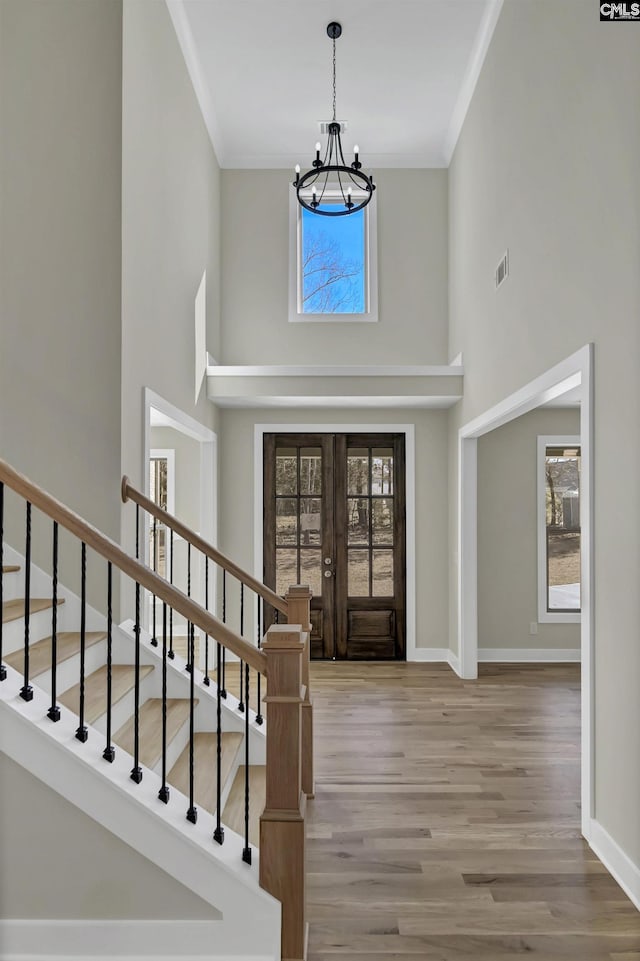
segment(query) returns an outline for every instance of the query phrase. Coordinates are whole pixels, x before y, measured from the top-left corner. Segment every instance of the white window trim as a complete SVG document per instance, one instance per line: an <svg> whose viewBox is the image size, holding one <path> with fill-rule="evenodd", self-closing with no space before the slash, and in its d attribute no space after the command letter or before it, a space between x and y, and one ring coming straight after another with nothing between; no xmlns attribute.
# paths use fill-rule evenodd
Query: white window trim
<svg viewBox="0 0 640 961"><path fill-rule="evenodd" d="M377 219L377 204L375 195L365 209L365 265L367 312L361 313L325 313L317 314L300 312L300 292L299 259L301 243L301 208L294 189L290 193L289 218L289 234L290 238L289 257L289 323L378 323Z"/></svg>
<svg viewBox="0 0 640 961"><path fill-rule="evenodd" d="M538 555L537 564L538 623L581 623L581 612L551 612L547 610L547 560L546 553L547 549L546 536L546 491L545 460L547 447L562 446L581 446L581 437L574 435L538 435L537 440L537 533Z"/></svg>

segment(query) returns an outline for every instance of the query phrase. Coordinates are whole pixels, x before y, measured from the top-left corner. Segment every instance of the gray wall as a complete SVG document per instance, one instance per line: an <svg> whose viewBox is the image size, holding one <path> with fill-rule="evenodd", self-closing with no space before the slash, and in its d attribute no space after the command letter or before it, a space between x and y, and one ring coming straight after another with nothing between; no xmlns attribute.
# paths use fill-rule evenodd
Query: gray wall
<svg viewBox="0 0 640 961"><path fill-rule="evenodd" d="M580 648L580 625L571 623L541 623L535 636L530 635L530 622L538 622L537 585L537 435L580 435L580 410L539 409L479 438L478 443L478 643L480 648Z"/></svg>
<svg viewBox="0 0 640 961"><path fill-rule="evenodd" d="M143 387L149 387L183 411L209 427L215 426L215 414L204 387L195 403L194 344L194 302L203 272L207 271L207 347L215 355L219 350L220 246L219 169L165 3L150 0L125 0L123 32L123 204L122 227L122 466L134 485L140 487L142 468ZM129 513L122 527L124 542L130 548L132 535Z"/></svg>
<svg viewBox="0 0 640 961"><path fill-rule="evenodd" d="M416 454L416 573L417 595L417 645L423 647L447 647L447 574L445 560L447 549L447 411L391 410L343 410L278 410L222 411L220 439L220 484L221 502L224 506L220 520L220 548L249 571L254 571L254 424L415 424ZM237 608L230 585L228 610L231 626ZM252 621L248 621L247 636L253 637ZM262 504L258 508L262 517Z"/></svg>
<svg viewBox="0 0 640 961"><path fill-rule="evenodd" d="M5 869L0 875L0 917L11 919L217 919L220 913L0 751L0 833L2 837L2 857Z"/></svg>
<svg viewBox="0 0 640 961"><path fill-rule="evenodd" d="M121 198L122 6L119 0L51 0L47 2L4 0L0 5L0 384L0 456L115 538L119 537L120 419ZM34 556L39 563L50 558L50 525L43 540L36 538ZM24 535L12 522L12 507L7 518L8 540L23 551ZM68 585L73 585L72 560L63 550L61 574Z"/></svg>
<svg viewBox="0 0 640 961"><path fill-rule="evenodd" d="M596 818L636 864L640 864L640 753L629 749L629 733L640 730L640 648L638 641L640 594L634 587L640 563L640 504L633 498L620 505L620 484L640 473L640 381L636 373L640 351L640 234L637 223L640 206L640 112L630 108L628 92L640 89L640 33L629 29L610 29L580 0L521 2L506 0L450 167L450 353L465 352L465 397L451 417L451 490L457 484L456 429L586 343L595 343L595 660ZM498 293L494 289L494 269L506 246L510 252L510 277ZM451 638L457 637L455 579L451 582ZM451 545L457 541L452 517Z"/></svg>
<svg viewBox="0 0 640 961"><path fill-rule="evenodd" d="M379 323L288 323L289 262L289 196L292 171L222 171L222 199L224 242L222 254L223 310L222 362L229 364L403 364L447 364L447 170L381 170L375 175L379 186L374 203L378 205Z"/></svg>

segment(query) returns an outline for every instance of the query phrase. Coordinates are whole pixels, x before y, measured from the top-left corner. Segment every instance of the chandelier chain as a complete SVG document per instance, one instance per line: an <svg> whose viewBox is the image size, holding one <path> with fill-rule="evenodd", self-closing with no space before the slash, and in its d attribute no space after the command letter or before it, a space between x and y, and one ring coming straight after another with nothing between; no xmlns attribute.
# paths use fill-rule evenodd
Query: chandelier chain
<svg viewBox="0 0 640 961"><path fill-rule="evenodd" d="M333 121L336 122L336 40L334 36L333 41Z"/></svg>

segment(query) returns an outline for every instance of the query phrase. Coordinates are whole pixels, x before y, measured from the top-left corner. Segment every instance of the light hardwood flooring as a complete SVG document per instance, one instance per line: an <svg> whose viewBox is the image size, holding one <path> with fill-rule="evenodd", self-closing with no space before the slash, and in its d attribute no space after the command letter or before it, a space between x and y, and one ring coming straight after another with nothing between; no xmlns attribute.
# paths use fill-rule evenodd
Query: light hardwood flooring
<svg viewBox="0 0 640 961"><path fill-rule="evenodd" d="M462 682L446 665L313 663L312 686L315 709L316 794L307 807L307 901L310 930L308 961L343 961L366 958L375 961L520 961L525 955L543 961L640 961L640 914L580 837L579 786L579 665L483 665L478 682Z"/></svg>

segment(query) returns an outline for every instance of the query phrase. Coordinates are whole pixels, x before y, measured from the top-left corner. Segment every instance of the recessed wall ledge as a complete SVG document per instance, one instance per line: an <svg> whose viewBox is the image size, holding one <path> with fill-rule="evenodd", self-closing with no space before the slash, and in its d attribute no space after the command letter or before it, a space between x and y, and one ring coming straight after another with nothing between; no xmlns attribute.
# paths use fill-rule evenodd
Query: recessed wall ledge
<svg viewBox="0 0 640 961"><path fill-rule="evenodd" d="M315 407L444 408L451 407L462 397L464 369L460 365L240 365L215 365L207 366L207 395L219 407Z"/></svg>

